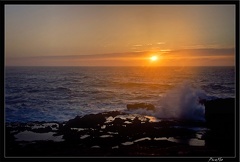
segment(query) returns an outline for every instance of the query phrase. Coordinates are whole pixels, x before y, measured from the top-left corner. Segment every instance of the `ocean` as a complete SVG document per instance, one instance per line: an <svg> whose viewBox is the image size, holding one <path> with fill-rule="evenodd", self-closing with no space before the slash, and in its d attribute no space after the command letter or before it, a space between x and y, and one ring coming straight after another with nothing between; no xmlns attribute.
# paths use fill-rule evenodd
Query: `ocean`
<svg viewBox="0 0 240 162"><path fill-rule="evenodd" d="M187 118L199 120L204 120L204 106L199 104L198 100L205 99L209 100L217 98L235 98L235 67L5 67L5 122L12 122L46 121L47 122L56 121L60 122L67 121L77 116L82 116L88 114L95 114L101 112L112 111L116 110L121 111L127 111L126 105L134 103L147 103L152 104L156 107L157 111L136 110L132 112L154 116L158 118Z"/></svg>

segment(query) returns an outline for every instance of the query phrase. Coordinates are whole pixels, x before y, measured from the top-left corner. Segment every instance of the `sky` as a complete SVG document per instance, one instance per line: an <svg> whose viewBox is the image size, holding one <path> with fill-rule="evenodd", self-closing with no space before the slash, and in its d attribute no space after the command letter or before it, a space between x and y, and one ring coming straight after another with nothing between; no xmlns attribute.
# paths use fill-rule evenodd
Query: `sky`
<svg viewBox="0 0 240 162"><path fill-rule="evenodd" d="M5 5L5 65L8 66L234 66L235 62L235 5ZM155 61L150 59L153 55L157 57Z"/></svg>

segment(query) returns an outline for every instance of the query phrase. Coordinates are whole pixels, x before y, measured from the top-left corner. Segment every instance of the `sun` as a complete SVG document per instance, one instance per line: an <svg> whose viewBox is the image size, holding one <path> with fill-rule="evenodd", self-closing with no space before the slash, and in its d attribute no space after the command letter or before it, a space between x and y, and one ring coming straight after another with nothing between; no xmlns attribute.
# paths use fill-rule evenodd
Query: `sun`
<svg viewBox="0 0 240 162"><path fill-rule="evenodd" d="M150 59L152 61L157 61L158 59L158 57L156 56L151 56Z"/></svg>

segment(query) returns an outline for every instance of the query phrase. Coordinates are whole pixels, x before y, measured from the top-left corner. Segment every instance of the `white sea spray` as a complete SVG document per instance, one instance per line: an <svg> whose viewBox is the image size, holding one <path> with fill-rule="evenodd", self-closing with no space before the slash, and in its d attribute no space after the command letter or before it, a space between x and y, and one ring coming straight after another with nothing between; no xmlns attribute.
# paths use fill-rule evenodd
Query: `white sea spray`
<svg viewBox="0 0 240 162"><path fill-rule="evenodd" d="M181 119L200 120L205 120L204 116L205 112L205 108L204 105L199 102L201 99L205 99L208 97L207 96L204 91L197 89L193 87L188 83L184 83L179 86L178 87L171 90L166 93L165 96L161 97L159 101L159 105L157 105L157 109L155 113L153 115L159 118L177 118Z"/></svg>

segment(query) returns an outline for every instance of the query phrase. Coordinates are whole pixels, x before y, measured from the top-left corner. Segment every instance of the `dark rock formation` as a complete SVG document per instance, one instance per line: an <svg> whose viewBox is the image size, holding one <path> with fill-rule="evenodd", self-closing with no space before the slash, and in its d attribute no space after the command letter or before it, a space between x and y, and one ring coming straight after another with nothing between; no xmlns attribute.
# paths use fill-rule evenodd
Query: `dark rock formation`
<svg viewBox="0 0 240 162"><path fill-rule="evenodd" d="M93 128L98 127L98 125L100 125L104 123L106 119L105 118L109 116L110 116L114 117L121 114L124 114L118 111L113 111L111 112L106 113L92 114L86 115L82 117L78 116L73 119L69 120L64 127L65 128L88 128L92 127Z"/></svg>
<svg viewBox="0 0 240 162"><path fill-rule="evenodd" d="M44 128L32 129L33 132L40 133L47 133L53 130L50 128L52 127L48 126Z"/></svg>
<svg viewBox="0 0 240 162"><path fill-rule="evenodd" d="M134 104L127 104L127 109L129 110L140 109L155 110L155 106L151 104L143 103L136 103Z"/></svg>
<svg viewBox="0 0 240 162"><path fill-rule="evenodd" d="M205 118L208 126L213 129L221 129L230 127L234 127L235 115L234 110L235 112L235 106L234 108L235 102L234 98L228 98L226 99L218 99L210 101L207 101L204 103L205 107Z"/></svg>
<svg viewBox="0 0 240 162"><path fill-rule="evenodd" d="M69 127L71 128L73 127L78 128L82 128L95 127L99 124L102 124L105 120L104 116L100 114L90 114L83 117L81 117L77 116L76 118L70 120L66 123L65 127Z"/></svg>
<svg viewBox="0 0 240 162"><path fill-rule="evenodd" d="M19 132L25 130L33 131L39 133L51 131L50 127L37 129L33 129L25 124L13 124L7 127L6 137L6 152L8 156L76 156L194 156L234 156L234 99L221 99L212 101L204 101L206 115L206 122L170 119L153 122L144 119L144 115L138 115L133 118L133 115L117 111L107 112L87 115L82 117L78 116L63 124L59 123L59 127L55 132L55 136L62 135L64 141L59 142L49 141L37 141L33 142L19 141L15 140L14 132ZM155 110L154 106L150 104L141 103L127 105L129 110L133 109L144 108L150 110ZM193 139L199 138L206 143L202 146L192 146L187 142L185 143L180 141L186 141ZM167 139L172 138L177 139L173 141ZM199 133L204 136L198 137ZM33 123L32 126L39 123ZM193 128L200 128L198 130Z"/></svg>
<svg viewBox="0 0 240 162"><path fill-rule="evenodd" d="M208 101L204 103L205 107L205 114L206 124L210 129L209 133L207 134L206 135L206 145L222 150L221 154L224 155L233 155L235 142L234 140L235 128L235 99L231 98L226 98L228 99L218 99L210 101Z"/></svg>

